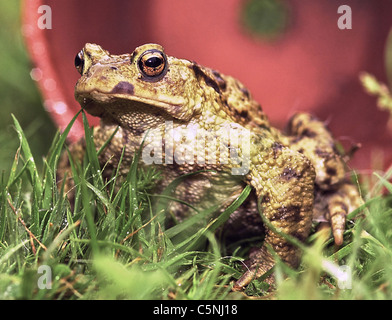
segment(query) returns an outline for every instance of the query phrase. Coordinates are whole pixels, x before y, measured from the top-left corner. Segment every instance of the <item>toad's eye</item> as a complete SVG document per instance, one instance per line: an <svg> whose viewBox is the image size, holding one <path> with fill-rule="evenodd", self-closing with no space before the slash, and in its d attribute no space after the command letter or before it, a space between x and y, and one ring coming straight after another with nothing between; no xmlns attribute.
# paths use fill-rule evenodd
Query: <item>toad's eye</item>
<svg viewBox="0 0 392 320"><path fill-rule="evenodd" d="M75 59L74 64L77 70L81 75L83 74L84 64L84 54L82 49L75 57Z"/></svg>
<svg viewBox="0 0 392 320"><path fill-rule="evenodd" d="M150 80L157 80L161 79L164 75L167 68L167 62L166 57L162 51L156 50L148 50L141 55L138 62L138 66L140 70L145 77Z"/></svg>

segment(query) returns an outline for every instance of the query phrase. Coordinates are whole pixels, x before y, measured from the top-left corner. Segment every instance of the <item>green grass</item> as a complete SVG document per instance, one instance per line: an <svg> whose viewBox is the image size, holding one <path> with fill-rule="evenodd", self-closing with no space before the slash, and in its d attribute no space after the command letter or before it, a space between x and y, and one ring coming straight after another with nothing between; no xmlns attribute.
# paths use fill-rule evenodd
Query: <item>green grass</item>
<svg viewBox="0 0 392 320"><path fill-rule="evenodd" d="M8 181L4 175L1 182L0 221L0 297L4 299L46 299L149 298L162 299L172 297L180 299L214 299L228 294L229 275L220 272L226 268L230 274L239 272L221 262L218 245L209 229L224 222L218 219L191 237L175 244L170 240L187 230L177 225L172 229L164 230L163 211L167 198L163 197L155 209L152 204L154 196L148 193L160 174L153 169L145 170L138 169L138 156L134 159L128 175L118 191L114 192L118 175L105 184L102 178L96 152L92 143L90 129L86 126L87 149L85 162L82 166L72 162L72 170L77 179L74 190L75 200L72 207L56 186L56 169L68 130L61 135L57 135L51 147L50 154L45 160L42 174L38 173L30 148L18 121L14 117L14 123L20 142ZM41 265L49 266L52 274L52 284L50 289L40 289L38 283L42 274L38 272ZM194 250L202 237L208 239L209 249L203 253Z"/></svg>
<svg viewBox="0 0 392 320"><path fill-rule="evenodd" d="M140 169L137 155L119 189L115 188L121 178L116 174L106 183L102 178L96 151L92 144L90 128L85 126L87 149L84 164L71 163L76 178L73 207L56 185L56 170L68 130L56 135L40 172L24 133L17 120L13 118L15 129L20 142L9 174L2 173L0 199L0 299L229 299L246 298L243 294L230 292L232 282L242 274L240 259L246 258L246 250L239 247L229 256L214 232L246 198L250 189L246 188L239 198L216 219L209 219L214 208L165 230L164 210L178 181L174 181L160 196L152 194L152 189L160 174L152 168ZM244 292L249 295L259 297L318 299L391 299L392 259L392 184L388 181L392 174L392 170L382 175L374 175L378 182L368 190L368 198L363 208L351 214L343 246L336 249L329 235L320 238L316 232L303 247L304 255L300 270L293 270L278 262L275 268L278 289L272 293L265 292L269 286L257 279ZM335 270L338 265L348 266L351 271L351 289L340 289ZM190 237L187 233L187 229L203 220L206 224ZM44 286L48 273L48 269L51 276L50 289Z"/></svg>

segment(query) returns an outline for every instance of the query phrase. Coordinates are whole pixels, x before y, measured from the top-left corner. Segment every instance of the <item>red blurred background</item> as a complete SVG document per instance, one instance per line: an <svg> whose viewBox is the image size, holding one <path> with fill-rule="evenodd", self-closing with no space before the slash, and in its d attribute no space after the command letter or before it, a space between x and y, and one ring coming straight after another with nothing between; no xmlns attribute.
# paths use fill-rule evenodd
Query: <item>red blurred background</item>
<svg viewBox="0 0 392 320"><path fill-rule="evenodd" d="M132 52L135 47L148 42L161 43L169 55L196 61L200 64L208 66L235 77L245 84L260 103L274 125L282 129L289 118L295 111L308 111L327 121L336 138L347 147L359 142L363 145L351 162L352 167L359 169L374 168L374 157L385 168L392 163L392 133L387 129L388 113L377 109L375 99L366 94L359 81L359 72L368 71L386 83L384 56L385 41L392 24L392 1L386 0L371 1L357 0L344 1L332 0L293 0L281 1L288 9L288 26L283 34L273 40L264 40L249 33L240 22L240 17L245 1L237 0L202 0L192 1L170 0L114 0L25 0L23 7L23 30L30 55L35 67L33 75L44 97L45 107L60 128L64 128L80 108L73 98L74 85L79 76L73 65L75 56L87 42L97 43L114 54ZM348 4L352 10L352 30L340 30L336 24L340 16L337 12L339 5ZM37 12L40 5L49 5L52 11L52 29L39 29L36 23L42 14ZM70 137L74 140L83 135L82 125L79 121L74 126ZM98 124L98 118L90 118L90 124Z"/></svg>

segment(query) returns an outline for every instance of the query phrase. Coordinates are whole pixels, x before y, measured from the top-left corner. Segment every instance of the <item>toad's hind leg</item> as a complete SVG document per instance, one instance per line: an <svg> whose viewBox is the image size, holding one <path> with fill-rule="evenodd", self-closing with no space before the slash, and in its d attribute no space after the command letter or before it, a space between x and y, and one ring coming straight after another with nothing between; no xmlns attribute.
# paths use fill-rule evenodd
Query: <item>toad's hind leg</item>
<svg viewBox="0 0 392 320"><path fill-rule="evenodd" d="M288 125L288 143L290 148L302 153L310 160L316 170L315 191L314 219L321 220L325 219L329 221L336 244L339 245L343 243L343 235L347 214L362 204L362 200L357 188L346 176L346 166L341 156L336 149L334 138L324 123L309 114L304 113L300 113L293 116Z"/></svg>

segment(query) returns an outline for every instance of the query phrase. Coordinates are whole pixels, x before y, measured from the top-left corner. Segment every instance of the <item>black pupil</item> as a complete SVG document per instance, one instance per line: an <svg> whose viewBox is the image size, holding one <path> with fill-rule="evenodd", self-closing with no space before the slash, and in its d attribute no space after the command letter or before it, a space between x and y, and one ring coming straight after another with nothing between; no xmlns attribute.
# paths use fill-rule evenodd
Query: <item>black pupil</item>
<svg viewBox="0 0 392 320"><path fill-rule="evenodd" d="M158 57L152 57L150 58L145 61L145 64L146 66L151 68L155 68L159 67L162 63L162 59Z"/></svg>

